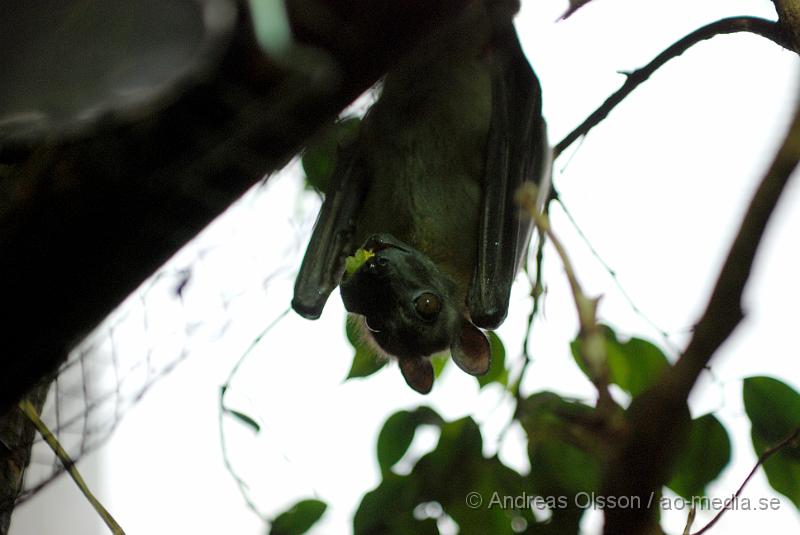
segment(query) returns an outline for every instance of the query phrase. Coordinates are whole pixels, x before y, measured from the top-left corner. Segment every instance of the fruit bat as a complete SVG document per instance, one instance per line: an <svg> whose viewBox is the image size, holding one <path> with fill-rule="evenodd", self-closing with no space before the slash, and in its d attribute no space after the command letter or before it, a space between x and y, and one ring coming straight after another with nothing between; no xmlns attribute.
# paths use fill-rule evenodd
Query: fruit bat
<svg viewBox="0 0 800 535"><path fill-rule="evenodd" d="M490 367L490 345L481 329L494 329L502 323L507 313L511 285L528 245L532 222L515 204L515 191L526 181L539 181L549 170L549 156L539 82L521 49L509 12L474 1L460 18L431 37L384 77L381 95L364 117L356 141L340 149L330 183L297 278L292 306L302 317L318 319L330 293L338 284L346 310L363 318L364 330L383 353L396 357L407 384L422 394L430 392L435 374L427 356L449 349L456 364L468 374L483 375ZM360 268L345 271L346 260L358 251L363 255Z"/></svg>

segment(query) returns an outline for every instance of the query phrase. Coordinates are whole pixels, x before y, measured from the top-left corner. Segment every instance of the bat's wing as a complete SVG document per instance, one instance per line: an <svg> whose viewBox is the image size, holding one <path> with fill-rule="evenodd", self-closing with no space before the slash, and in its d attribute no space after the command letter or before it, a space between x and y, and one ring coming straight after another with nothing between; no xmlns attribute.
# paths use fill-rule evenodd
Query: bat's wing
<svg viewBox="0 0 800 535"><path fill-rule="evenodd" d="M315 319L319 317L330 294L339 283L344 270L345 257L353 251L353 229L356 216L363 202L365 187L363 168L359 163L359 153L356 146L340 151L337 164L330 181L330 185L319 214L296 280L292 306L300 315L309 319Z"/></svg>
<svg viewBox="0 0 800 535"><path fill-rule="evenodd" d="M538 182L543 174L549 172L549 152L544 121L541 114L541 91L539 83L522 50L513 26L509 23L498 35L493 47L492 112L488 141L484 183L484 194L480 225L477 262L468 297L468 305L472 321L481 328L493 329L502 323L507 313L510 289L529 238L532 222L515 203L515 193L520 185L529 180Z"/></svg>

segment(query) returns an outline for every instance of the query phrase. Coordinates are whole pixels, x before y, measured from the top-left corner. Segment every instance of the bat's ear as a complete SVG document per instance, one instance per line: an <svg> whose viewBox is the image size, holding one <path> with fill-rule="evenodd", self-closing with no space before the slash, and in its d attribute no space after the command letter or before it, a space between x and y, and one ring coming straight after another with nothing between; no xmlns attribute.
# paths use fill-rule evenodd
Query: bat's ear
<svg viewBox="0 0 800 535"><path fill-rule="evenodd" d="M462 370L469 374L477 376L482 375L488 372L491 361L491 354L489 341L484 333L472 323L468 319L463 319L461 331L454 341L451 346L451 354L453 359Z"/></svg>
<svg viewBox="0 0 800 535"><path fill-rule="evenodd" d="M421 394L428 394L432 389L434 378L434 372L433 367L429 359L422 357L403 357L398 359L400 368L403 376L410 387Z"/></svg>

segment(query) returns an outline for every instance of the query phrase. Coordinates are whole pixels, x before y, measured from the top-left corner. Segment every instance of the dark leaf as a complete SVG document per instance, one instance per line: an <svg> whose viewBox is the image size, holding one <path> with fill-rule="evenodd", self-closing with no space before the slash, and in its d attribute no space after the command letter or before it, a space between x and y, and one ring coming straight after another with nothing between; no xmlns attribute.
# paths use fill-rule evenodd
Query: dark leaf
<svg viewBox="0 0 800 535"><path fill-rule="evenodd" d="M490 331L488 334L492 358L490 369L485 375L476 377L481 388L489 384L495 382L507 387L508 379L508 371L505 365L505 358L506 354L503 342L494 332Z"/></svg>
<svg viewBox="0 0 800 535"><path fill-rule="evenodd" d="M378 487L364 495L353 519L354 535L427 535L438 535L438 530L434 521L428 520L421 521L414 519L413 512L416 507L425 500L421 499L418 487L419 481L407 476L399 476L390 472L383 475L384 479Z"/></svg>
<svg viewBox="0 0 800 535"><path fill-rule="evenodd" d="M408 411L399 411L388 418L383 427L378 437L377 446L377 456L380 468L382 473L389 471L393 465L403 457L411 443L415 435L417 424L413 414Z"/></svg>
<svg viewBox="0 0 800 535"><path fill-rule="evenodd" d="M745 409L752 424L751 436L756 454L760 455L766 450L780 443L800 426L800 394L784 383L771 377L751 377L744 380L743 395ZM800 446L796 441L780 450L763 463L763 467L771 486L777 491L790 498L796 507L800 508Z"/></svg>
<svg viewBox="0 0 800 535"><path fill-rule="evenodd" d="M300 535L307 532L321 517L328 506L322 501L310 499L297 502L293 507L281 514L274 520L270 531L270 535Z"/></svg>
<svg viewBox="0 0 800 535"><path fill-rule="evenodd" d="M690 499L694 496L703 496L707 485L717 477L730 460L731 446L728 434L724 427L714 415L708 414L692 421L686 445L678 458L668 487L684 498Z"/></svg>
<svg viewBox="0 0 800 535"><path fill-rule="evenodd" d="M488 458L483 456L480 430L475 421L468 417L442 425L442 430L438 444L434 450L420 459L410 477L419 482L419 495L422 502L436 501L459 526L459 533L467 535L476 534L512 534L512 521L515 511L492 503L493 497L522 495L525 488L522 476L504 465L496 457ZM468 501L470 494L477 493L481 499L480 503ZM525 518L532 524L535 520L531 514Z"/></svg>
<svg viewBox="0 0 800 535"><path fill-rule="evenodd" d="M379 434L377 445L377 455L382 474L388 472L405 454L413 440L417 427L421 425L430 425L441 426L443 421L437 413L428 407L422 406L413 411L399 411L388 418Z"/></svg>
<svg viewBox="0 0 800 535"><path fill-rule="evenodd" d="M257 434L260 430L260 426L254 419L247 415L241 412L231 409L226 408L224 413L229 414L239 421L252 429Z"/></svg>
<svg viewBox="0 0 800 535"><path fill-rule="evenodd" d="M543 495L576 494L580 492L595 492L599 489L600 465L599 453L604 445L602 439L594 430L594 408L577 402L566 400L551 392L542 392L530 396L521 406L520 420L528 436L529 456L531 463L531 480L535 483L536 491Z"/></svg>
<svg viewBox="0 0 800 535"><path fill-rule="evenodd" d="M449 355L445 353L431 356L431 362L433 366L434 372L434 377L437 378L439 377L449 361L450 361Z"/></svg>
<svg viewBox="0 0 800 535"><path fill-rule="evenodd" d="M337 122L320 132L313 140L309 142L302 156L302 164L308 186L322 192L327 190L328 182L335 167L339 148L346 146L353 142L357 135L361 119L355 118L348 118Z"/></svg>
<svg viewBox="0 0 800 535"><path fill-rule="evenodd" d="M348 316L346 320L346 336L355 351L351 368L345 380L356 378L366 377L373 374L385 366L388 361L382 356L365 341L357 323L359 320L352 316Z"/></svg>
<svg viewBox="0 0 800 535"><path fill-rule="evenodd" d="M601 326L604 332L609 377L609 381L635 397L658 381L666 368L669 367L669 361L661 350L653 344L640 338L632 338L625 342L620 342L612 329L607 326ZM580 339L575 339L571 345L573 356L581 369L586 373L583 361L580 357Z"/></svg>
<svg viewBox="0 0 800 535"><path fill-rule="evenodd" d="M515 532L512 526L525 525L530 533L536 522L531 510L523 504L521 508L504 507L495 501L507 497L530 495L528 482L520 474L502 464L497 457L486 458L483 454L481 433L477 424L470 417L444 423L437 414L426 406L411 412L404 411L391 417L381 434L387 436L396 433L402 442L408 441L408 431L388 431L387 427L400 429L414 425L435 424L440 426L441 432L436 448L421 458L408 476L400 476L388 470L383 471L383 480L378 487L364 496L354 519L354 532L358 535L398 535L439 534L434 519L449 516L459 527L459 533L466 535L511 535ZM470 492L481 496L481 504L469 499ZM398 450L392 457L400 455Z"/></svg>

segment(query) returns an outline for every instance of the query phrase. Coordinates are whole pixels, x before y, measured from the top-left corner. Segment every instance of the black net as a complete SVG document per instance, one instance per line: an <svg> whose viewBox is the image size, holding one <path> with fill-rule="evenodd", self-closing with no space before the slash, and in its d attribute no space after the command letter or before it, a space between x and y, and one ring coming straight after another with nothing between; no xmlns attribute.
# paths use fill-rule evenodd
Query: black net
<svg viewBox="0 0 800 535"><path fill-rule="evenodd" d="M52 383L42 414L42 419L73 460L78 460L106 440L130 408L145 394L149 387L191 355L194 349L231 336L231 325L256 313L264 324L288 306L294 277L305 246L305 238L313 223L320 197L304 190L297 165L291 165L285 171L256 187L176 255L121 305L88 337L74 349ZM29 498L63 472L63 466L38 433L33 442L32 453L19 503ZM232 336L249 336L239 329Z"/></svg>

